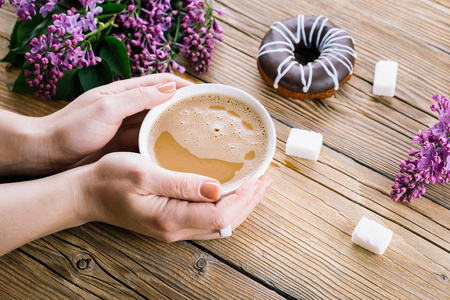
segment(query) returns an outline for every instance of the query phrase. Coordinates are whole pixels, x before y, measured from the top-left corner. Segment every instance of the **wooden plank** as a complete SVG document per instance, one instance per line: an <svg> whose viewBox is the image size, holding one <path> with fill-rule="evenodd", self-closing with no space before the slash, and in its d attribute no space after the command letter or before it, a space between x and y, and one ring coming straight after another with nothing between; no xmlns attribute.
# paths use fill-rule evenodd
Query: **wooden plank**
<svg viewBox="0 0 450 300"><path fill-rule="evenodd" d="M258 21L263 19L267 26L271 24L271 11L278 3L266 3L248 17L238 12L246 11L244 2L220 3L233 8L225 18L225 31L233 37L217 48L215 62L206 80L230 84L246 90L259 98L275 118L290 126L298 126L324 133L327 155L323 158L328 164L325 169L311 166L306 171L282 153L282 147L278 148L276 156L280 163L291 164L291 169L270 167L269 172L277 181L265 201L256 209L255 214L236 233L228 248L224 248L221 241L198 242L203 246L259 277L291 296L302 298L343 298L448 298L449 245L448 236L449 211L423 198L419 205L402 206L392 202L388 197L391 179L397 170L398 161L409 151L409 142L419 127L437 120L427 111L430 100L410 101L408 95L419 95L404 86L400 88L402 95L397 100L371 96L370 78L373 67L363 61L365 73L360 71L334 98L319 102L308 101L294 102L280 97L263 86L255 69L255 55L261 38ZM384 257L377 257L351 244L349 236L362 215L367 215L393 229L397 237ZM432 60L433 66L444 66L434 76L437 86L448 88L448 78L441 73L448 65L448 54L441 52L436 60ZM437 192L428 191L427 195L448 207L448 187L436 185ZM421 43L410 56L419 58L418 51L435 52L425 43ZM277 132L283 144L287 138L287 129L278 124ZM294 4L276 11L281 11L292 14ZM328 177L326 172L337 169L343 173ZM412 76L409 83L416 85L420 78ZM369 55L374 50L367 46L365 54ZM348 182L343 174L353 173ZM390 33L388 43L393 40L394 33ZM423 84L428 88L433 85L428 81ZM383 34L390 32L385 25ZM234 62L232 71L229 64L230 60ZM403 60L409 68L414 66ZM341 186L332 192L336 188L333 182ZM406 49L415 46L412 42ZM326 183L320 183L327 177ZM310 6L320 7L315 3Z"/></svg>
<svg viewBox="0 0 450 300"><path fill-rule="evenodd" d="M280 140L278 144L275 161L267 172L276 180L271 191L242 226L234 232L234 237L224 245L221 241L206 241L199 244L234 264L239 264L243 269L295 298L358 298L445 299L450 297L447 278L450 264L448 229L440 224L448 224L450 213L425 199L420 200L427 209L434 210L435 220L419 215L426 212L418 212L407 206L392 202L385 191L390 183L386 177L375 174L369 169L357 165L350 159L326 147L322 149L319 162L291 158L284 154L284 144L289 128L276 121ZM384 256L377 256L355 245L350 241L352 232L362 215L372 219L394 231L394 238ZM352 172L350 176L342 174Z"/></svg>
<svg viewBox="0 0 450 300"><path fill-rule="evenodd" d="M317 15L324 15L336 24L349 32L356 40L356 49L359 57L356 63L354 75L372 83L375 63L379 60L386 59L399 61L399 67L396 96L424 111L428 111L431 103L430 95L437 93L449 94L450 81L447 75L450 65L448 55L450 51L450 33L448 29L450 25L447 17L450 13L448 8L419 1L397 1L395 6L391 1L343 1L335 2L331 5L327 0L313 2L303 1L284 1L282 5L269 1L258 1L260 9L254 10L247 16L246 3L239 1L228 1L219 3L228 9L228 14L223 17L223 21L242 32L231 31L228 27L224 30L225 34L225 41L251 57L255 57L263 36L273 22L289 18L298 14ZM423 16L418 20L411 20L412 15ZM244 23L246 27L240 25L241 19L247 19ZM407 25L415 22L414 27ZM254 40L253 35L259 37ZM246 31L252 32L249 36Z"/></svg>
<svg viewBox="0 0 450 300"><path fill-rule="evenodd" d="M273 188L251 216L229 239L196 243L199 248L187 243L164 244L110 226L94 224L62 232L34 242L0 258L0 289L12 278L25 297L35 284L43 294L48 291L47 284L56 290L48 292L68 297L113 296L136 297L166 295L171 297L234 298L240 297L270 298L280 296L299 298L352 298L449 299L449 209L450 192L447 186L435 185L428 190L425 198L407 206L394 203L387 197L399 161L406 156L412 136L427 124L436 122L436 116L429 112L430 96L438 92L449 95L449 56L448 5L433 1L341 1L330 5L330 1L287 1L281 6L279 2L259 1L256 9L241 1L220 1L229 11L223 18L226 42L217 47L213 65L209 74L202 76L203 80L228 84L244 89L259 98L275 119L279 138L275 160L268 172L276 181ZM355 36L359 56L355 75L335 96L325 101L292 101L279 96L264 84L257 73L255 60L260 41L271 23L299 13L323 14ZM394 239L384 256L376 256L350 243L350 234L363 214L394 230ZM302 127L323 133L325 146L317 163L284 156L284 145L290 127ZM400 62L397 98L375 97L370 93L374 64L379 59L394 59ZM44 115L62 107L64 103L38 101L26 95L12 93L0 85L0 96L3 108L35 116ZM83 257L96 262L92 270L80 271L73 267ZM16 75L0 70L0 82L11 82ZM33 268L25 280L11 267L17 265L20 269ZM206 261L206 272L195 268L200 257ZM0 51L5 51L6 40L0 28ZM8 295L18 295L8 286ZM414 20L410 15L422 15Z"/></svg>
<svg viewBox="0 0 450 300"><path fill-rule="evenodd" d="M253 43L248 37L235 28L227 25L224 31L237 38L218 47L215 53L215 63L208 74L203 77L208 81L219 82L235 86L247 91L259 99L269 111L273 117L293 127L300 127L320 132L324 135L325 142L328 146L341 152L391 178L398 172L398 163L407 156L413 136L420 130L426 130L425 124L435 123L438 119L429 111L422 111L406 101L371 96L371 88L364 79L354 76L334 97L321 101L293 101L278 95L263 83L256 69L255 61L248 52L248 46ZM437 202L448 207L449 190L441 185L436 185L429 188L429 192ZM230 72L229 61L234 61L236 67ZM429 105L431 100L422 100Z"/></svg>
<svg viewBox="0 0 450 300"><path fill-rule="evenodd" d="M355 164L353 160L338 153L327 147L323 147L318 163L293 157L286 156L284 152L286 139L289 133L289 127L275 121L279 140L277 146L279 151L276 152L275 160L308 178L347 198L351 202L356 203L371 211L376 213L412 231L418 235L446 250L450 250L450 242L446 237L449 229L446 225L450 219L450 211L432 202L426 197L418 200L427 211L414 210L414 205L405 205L394 202L389 198L389 194L392 180L374 172L370 169L361 165Z"/></svg>
<svg viewBox="0 0 450 300"><path fill-rule="evenodd" d="M37 262L25 252L18 250L5 255L0 258L0 297L3 299L26 299L32 297L36 299L60 299L64 298L69 299L96 299L95 295L79 287L64 279L59 277L49 268Z"/></svg>
<svg viewBox="0 0 450 300"><path fill-rule="evenodd" d="M46 237L26 245L0 258L0 298L9 295L22 298L33 296L34 287L38 287L40 293L46 293L43 298L77 298L96 297L105 299L118 298L158 299L162 298L177 299L214 299L219 295L228 299L246 298L267 299L281 299L280 295L249 278L187 242L180 242L168 244L125 230L104 224L89 224ZM27 270L23 278L21 270Z"/></svg>
<svg viewBox="0 0 450 300"><path fill-rule="evenodd" d="M238 87L245 90L259 99L269 111L273 117L292 127L299 127L322 133L326 145L352 158L357 163L363 164L393 179L398 170L398 163L407 156L409 151L412 147L410 143L415 133L420 129L424 130L427 128L413 118L406 117L399 112L390 113L385 104L366 97L365 94L356 89L351 85L347 85L334 97L325 101L303 101L295 102L280 96L271 91L267 91L255 70L251 71L252 62L245 58L241 57L238 51L228 47L227 49L218 48L216 66L211 72L213 77L219 82ZM437 184L428 188L427 194L440 204L449 207L450 192L447 186ZM235 60L240 67L234 70L235 75L231 77L221 62ZM432 123L437 120L422 112L416 110L410 106L402 105L404 109L408 109L417 115L421 115L425 123ZM353 77L353 82L364 84L362 80ZM245 75L245 83L241 81Z"/></svg>

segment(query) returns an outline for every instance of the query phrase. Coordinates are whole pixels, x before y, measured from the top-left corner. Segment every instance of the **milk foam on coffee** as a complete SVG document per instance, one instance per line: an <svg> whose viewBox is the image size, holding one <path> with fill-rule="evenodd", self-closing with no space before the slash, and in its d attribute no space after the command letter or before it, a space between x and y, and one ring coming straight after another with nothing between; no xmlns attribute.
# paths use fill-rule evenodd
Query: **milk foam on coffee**
<svg viewBox="0 0 450 300"><path fill-rule="evenodd" d="M268 150L268 143L266 127L257 112L246 104L235 98L220 94L202 94L183 99L167 108L159 117L150 131L148 142L148 149L155 149L155 144L159 145L159 149L149 153L150 157L164 167L159 159L166 159L166 168L176 171L192 172L218 179L222 183L226 182L233 183L237 181L242 182L251 177L253 173L263 162ZM183 162L179 156L186 157L197 171L181 168ZM211 169L209 173L202 174L197 167L202 164ZM215 171L215 166L226 165L227 170L219 169ZM222 173L229 172L233 169L231 176L226 176ZM173 159L162 156L173 155ZM161 147L168 147L162 150ZM213 176L211 172L216 172Z"/></svg>

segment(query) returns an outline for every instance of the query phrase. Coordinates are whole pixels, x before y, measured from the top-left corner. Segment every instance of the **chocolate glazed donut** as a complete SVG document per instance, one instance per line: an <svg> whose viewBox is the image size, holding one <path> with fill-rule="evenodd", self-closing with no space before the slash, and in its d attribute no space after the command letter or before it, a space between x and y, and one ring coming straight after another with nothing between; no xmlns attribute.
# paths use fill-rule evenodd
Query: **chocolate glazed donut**
<svg viewBox="0 0 450 300"><path fill-rule="evenodd" d="M343 29L339 29L326 18L322 16L306 16L301 15L281 22L275 22L270 28L269 32L265 35L258 53L258 68L262 77L268 84L273 86L283 96L295 99L323 99L335 94L339 87L351 77L356 57L353 39ZM321 54L313 61L302 65L296 58L296 54L301 55L298 50L306 48L310 51L316 51Z"/></svg>

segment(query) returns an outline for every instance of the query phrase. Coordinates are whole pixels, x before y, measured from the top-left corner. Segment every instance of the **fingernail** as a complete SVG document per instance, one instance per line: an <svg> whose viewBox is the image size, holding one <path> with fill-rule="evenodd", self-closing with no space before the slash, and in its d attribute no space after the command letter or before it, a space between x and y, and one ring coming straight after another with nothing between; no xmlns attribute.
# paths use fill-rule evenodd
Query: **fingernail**
<svg viewBox="0 0 450 300"><path fill-rule="evenodd" d="M273 179L269 177L266 181L265 184L265 191L268 191L272 185L274 181L273 180Z"/></svg>
<svg viewBox="0 0 450 300"><path fill-rule="evenodd" d="M211 200L215 200L214 201L219 199L221 195L221 185L216 182L203 182L200 188L200 194L204 197Z"/></svg>
<svg viewBox="0 0 450 300"><path fill-rule="evenodd" d="M173 93L176 89L176 83L174 82L166 82L168 83L163 83L156 85L155 86L160 93Z"/></svg>
<svg viewBox="0 0 450 300"><path fill-rule="evenodd" d="M255 189L254 190L255 192L259 190L261 187L263 183L262 180L258 179L255 185Z"/></svg>

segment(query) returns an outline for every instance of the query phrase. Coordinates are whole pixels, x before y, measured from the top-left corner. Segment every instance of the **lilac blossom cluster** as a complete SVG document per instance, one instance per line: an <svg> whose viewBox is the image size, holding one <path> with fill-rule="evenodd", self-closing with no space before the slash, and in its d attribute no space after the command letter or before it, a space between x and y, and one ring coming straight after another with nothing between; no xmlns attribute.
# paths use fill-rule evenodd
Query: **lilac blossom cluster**
<svg viewBox="0 0 450 300"><path fill-rule="evenodd" d="M141 1L141 7L137 7L133 2L127 7L127 11L121 14L117 17L115 22L119 27L113 35L125 44L130 59L131 71L134 76L149 74L157 72L159 73L168 72L172 73L174 69L184 73L184 68L173 60L172 45L171 41L166 38L164 33L168 31L172 26L174 19L177 14L177 10L172 10L170 0L161 0L157 1Z"/></svg>
<svg viewBox="0 0 450 300"><path fill-rule="evenodd" d="M439 122L430 126L428 130L424 133L420 131L413 139L412 144L417 144L421 146L420 150L411 149L409 154L412 158L407 158L400 163L400 171L397 175L391 191L391 197L394 201L401 202L413 202L413 198L420 198L425 192L425 184L432 183L447 183L450 179L449 173L450 169L450 100L443 96L439 95L431 97L437 102L431 105L431 110L439 114Z"/></svg>
<svg viewBox="0 0 450 300"><path fill-rule="evenodd" d="M163 0L141 1L141 8L136 7L133 0L126 12L121 14L117 17L116 24L120 26L114 35L125 44L130 59L132 74L137 75L166 72L172 73L174 69L182 73L186 70L173 59L179 48L192 63L194 71L200 75L207 71L212 59L212 53L215 47L215 39L222 41L222 29L218 23L213 17L214 10L223 16L223 11L212 8L212 1L198 0L179 1L178 9L174 9L173 4L178 1ZM180 19L179 29L176 21Z"/></svg>
<svg viewBox="0 0 450 300"><path fill-rule="evenodd" d="M31 20L39 14L47 19L48 29L44 35L31 37L29 45L31 49L24 57L30 65L24 67L23 74L27 77L26 82L31 88L37 88L36 97L49 99L56 94L56 84L67 70L84 68L95 65L101 61L99 55L103 46L97 47L105 36L113 36L124 44L125 48L120 56L127 63L119 62L121 66L129 64L128 73L114 71L114 79L120 79L124 76L138 76L149 74L177 71L183 73L186 69L173 59L181 50L191 62L194 71L199 75L207 72L212 60L212 53L215 48L215 40L223 41L222 29L212 14L224 15L224 11L212 7L214 0L130 0L113 3L109 1L103 6L103 0L81 0L70 2L74 6L63 13L59 13L69 2L34 0L8 0L16 9L19 22ZM106 52L105 65L111 57ZM102 14L102 7L109 6L107 11ZM4 5L4 0L0 0L0 6ZM117 10L111 13L111 9Z"/></svg>
<svg viewBox="0 0 450 300"><path fill-rule="evenodd" d="M95 31L97 27L97 19L94 17L101 12L103 8L95 6L104 0L93 0L91 1L81 1L84 9L83 15L74 8L72 8L65 13L52 16L53 24L48 27L48 33L32 39L30 43L31 51L24 55L30 65L33 65L34 71L24 70L24 76L29 77L26 81L30 87L34 87L38 88L36 94L37 98L48 99L56 94L56 83L63 75L64 71L79 67L87 67L96 64L102 60L94 54L91 44L85 40L85 33Z"/></svg>
<svg viewBox="0 0 450 300"><path fill-rule="evenodd" d="M38 12L45 18L49 12L53 11L54 7L58 1L56 0L45 1L39 0L36 1L32 0L10 0L11 5L16 8L16 13L19 21L31 20ZM4 4L4 1L0 1L0 6Z"/></svg>
<svg viewBox="0 0 450 300"><path fill-rule="evenodd" d="M211 7L211 4L201 0L184 0L182 5L186 8L186 12L182 12L183 17L181 26L184 30L183 35L183 42L182 51L191 62L196 73L201 74L207 72L212 60L212 53L215 48L215 39L223 42L222 28L212 16L213 11L217 11L219 15L224 15L224 11L215 9Z"/></svg>

